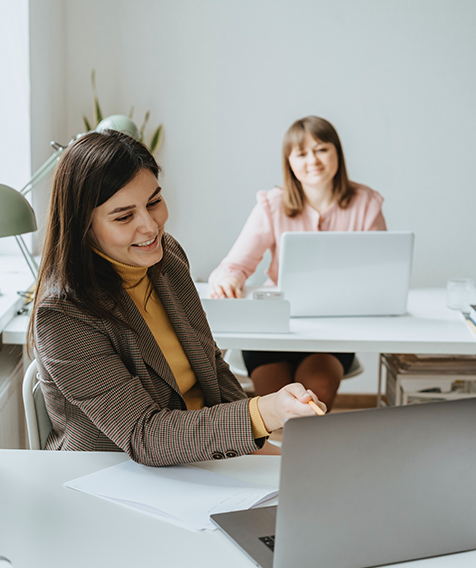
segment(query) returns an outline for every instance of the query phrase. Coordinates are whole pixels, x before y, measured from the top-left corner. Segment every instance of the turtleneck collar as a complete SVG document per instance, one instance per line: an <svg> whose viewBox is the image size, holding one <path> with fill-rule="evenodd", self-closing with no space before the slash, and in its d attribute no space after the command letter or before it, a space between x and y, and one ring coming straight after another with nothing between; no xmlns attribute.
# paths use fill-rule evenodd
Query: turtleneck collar
<svg viewBox="0 0 476 568"><path fill-rule="evenodd" d="M148 267L133 266L122 263L110 257L93 246L92 249L98 255L110 262L123 281L124 288L133 288L141 283L147 275Z"/></svg>

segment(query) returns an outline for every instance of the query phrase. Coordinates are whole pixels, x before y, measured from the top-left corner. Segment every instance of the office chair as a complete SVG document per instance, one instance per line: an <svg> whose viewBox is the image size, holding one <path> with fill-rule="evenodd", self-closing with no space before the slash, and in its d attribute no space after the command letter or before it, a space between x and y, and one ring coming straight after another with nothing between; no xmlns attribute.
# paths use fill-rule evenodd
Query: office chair
<svg viewBox="0 0 476 568"><path fill-rule="evenodd" d="M35 358L31 363L25 373L22 388L23 398L30 449L35 450L41 450L45 448L47 438L52 428L52 424L47 412L42 391L39 382L37 382L37 363Z"/></svg>
<svg viewBox="0 0 476 568"><path fill-rule="evenodd" d="M229 366L231 371L235 376L246 394L250 396L254 396L254 383L249 375L242 356L242 351L238 349L227 349L224 355L224 360Z"/></svg>
<svg viewBox="0 0 476 568"><path fill-rule="evenodd" d="M249 376L243 359L241 350L235 349L229 349L225 351L224 359L228 364L232 373L234 374L245 392L251 397L254 393L254 385L252 380ZM356 354L348 372L344 375L343 379L348 379L356 376L362 373L364 370Z"/></svg>

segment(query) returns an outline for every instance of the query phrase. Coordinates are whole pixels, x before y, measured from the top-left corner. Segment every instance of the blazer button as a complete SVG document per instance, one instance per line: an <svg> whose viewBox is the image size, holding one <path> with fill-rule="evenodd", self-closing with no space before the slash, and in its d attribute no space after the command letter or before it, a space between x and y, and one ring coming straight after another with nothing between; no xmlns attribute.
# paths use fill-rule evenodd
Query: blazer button
<svg viewBox="0 0 476 568"><path fill-rule="evenodd" d="M232 450L228 450L225 455L226 455L227 458L234 458L238 456L238 453L236 451Z"/></svg>
<svg viewBox="0 0 476 568"><path fill-rule="evenodd" d="M225 455L223 453L219 452L215 452L212 454L212 458L215 460L221 460L225 458Z"/></svg>

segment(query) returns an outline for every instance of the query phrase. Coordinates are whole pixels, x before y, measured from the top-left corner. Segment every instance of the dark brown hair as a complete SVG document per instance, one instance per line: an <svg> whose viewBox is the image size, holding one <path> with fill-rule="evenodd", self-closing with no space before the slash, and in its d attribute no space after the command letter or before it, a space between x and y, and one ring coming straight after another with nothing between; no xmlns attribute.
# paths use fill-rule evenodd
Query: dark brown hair
<svg viewBox="0 0 476 568"><path fill-rule="evenodd" d="M305 198L303 189L301 184L294 174L289 163L289 157L294 147L303 148L306 133L310 135L317 141L331 143L335 146L338 158L338 170L333 180L333 193L339 207L345 209L349 204L355 192L348 178L342 146L336 130L327 120L316 116L308 116L294 122L286 132L283 142L283 163L284 187L283 206L285 214L293 218L303 210Z"/></svg>
<svg viewBox="0 0 476 568"><path fill-rule="evenodd" d="M45 239L28 336L31 344L33 337L33 322L39 303L46 297L68 300L84 311L94 316L115 320L111 309L117 305L122 312L120 300L122 281L117 272L109 262L92 251L89 232L94 208L100 206L132 180L141 169L148 169L157 177L161 170L154 158L144 145L128 135L111 129L103 132L93 132L83 135L67 148L60 159L54 178ZM160 269L160 265L155 265L148 270L152 280Z"/></svg>

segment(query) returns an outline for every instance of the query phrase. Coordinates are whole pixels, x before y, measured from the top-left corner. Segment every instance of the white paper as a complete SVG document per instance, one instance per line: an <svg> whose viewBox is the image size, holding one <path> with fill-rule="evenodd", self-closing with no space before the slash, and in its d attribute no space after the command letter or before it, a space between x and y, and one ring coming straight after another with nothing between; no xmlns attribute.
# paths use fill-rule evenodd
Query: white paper
<svg viewBox="0 0 476 568"><path fill-rule="evenodd" d="M276 487L254 485L247 482L234 479L197 467L185 465L156 468L139 465L131 460L118 465L110 467L65 483L66 487L112 501L158 517L166 521L193 530L216 529L208 517L212 514L250 508L276 496L278 492Z"/></svg>

